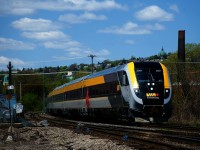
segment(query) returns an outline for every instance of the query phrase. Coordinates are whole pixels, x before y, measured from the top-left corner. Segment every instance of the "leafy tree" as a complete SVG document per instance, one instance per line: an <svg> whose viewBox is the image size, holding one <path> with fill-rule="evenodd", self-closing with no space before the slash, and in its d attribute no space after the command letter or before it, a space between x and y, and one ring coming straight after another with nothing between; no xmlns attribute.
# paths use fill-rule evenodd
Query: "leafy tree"
<svg viewBox="0 0 200 150"><path fill-rule="evenodd" d="M62 71L62 72L67 70L67 66L60 66L60 71Z"/></svg>
<svg viewBox="0 0 200 150"><path fill-rule="evenodd" d="M154 60L159 59L161 58L157 55L152 55L154 56L150 56L149 59L150 60Z"/></svg>
<svg viewBox="0 0 200 150"><path fill-rule="evenodd" d="M131 61L136 60L136 57L132 55L130 59Z"/></svg>
<svg viewBox="0 0 200 150"><path fill-rule="evenodd" d="M42 105L43 107L42 103L43 104L41 99L40 99L38 95L32 93L28 93L24 95L22 99L22 103L24 107L24 110L25 112L30 111L37 111L42 110Z"/></svg>
<svg viewBox="0 0 200 150"><path fill-rule="evenodd" d="M75 62L73 65L72 63L69 67L69 70L72 71L77 71L77 64Z"/></svg>
<svg viewBox="0 0 200 150"><path fill-rule="evenodd" d="M200 44L190 43L191 44L186 44L186 48L185 46L186 50L186 56L188 60L188 61L195 62L199 62L200 60Z"/></svg>
<svg viewBox="0 0 200 150"><path fill-rule="evenodd" d="M200 44L193 43L189 43L185 45L186 61L189 62L200 62ZM177 62L177 51L173 53L169 53L168 59L164 61L167 62Z"/></svg>

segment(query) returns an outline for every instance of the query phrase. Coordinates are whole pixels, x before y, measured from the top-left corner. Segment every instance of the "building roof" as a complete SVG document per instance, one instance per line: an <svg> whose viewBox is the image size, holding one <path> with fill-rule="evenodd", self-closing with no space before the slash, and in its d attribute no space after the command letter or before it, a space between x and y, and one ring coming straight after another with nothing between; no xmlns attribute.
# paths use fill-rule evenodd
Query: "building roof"
<svg viewBox="0 0 200 150"><path fill-rule="evenodd" d="M167 55L163 48L162 46L162 48L158 55L161 57L163 57Z"/></svg>

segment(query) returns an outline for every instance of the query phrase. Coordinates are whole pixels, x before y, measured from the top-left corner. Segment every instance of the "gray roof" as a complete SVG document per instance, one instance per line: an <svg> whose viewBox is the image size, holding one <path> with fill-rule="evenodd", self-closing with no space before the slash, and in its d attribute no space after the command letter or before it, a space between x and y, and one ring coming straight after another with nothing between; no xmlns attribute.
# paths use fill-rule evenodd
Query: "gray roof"
<svg viewBox="0 0 200 150"><path fill-rule="evenodd" d="M56 90L72 84L79 82L83 80L90 79L95 77L102 76L108 74L110 74L121 70L127 65L125 64L123 65L117 66L115 67L100 71L101 72L98 72L85 76L82 77L69 82L55 88L54 90Z"/></svg>

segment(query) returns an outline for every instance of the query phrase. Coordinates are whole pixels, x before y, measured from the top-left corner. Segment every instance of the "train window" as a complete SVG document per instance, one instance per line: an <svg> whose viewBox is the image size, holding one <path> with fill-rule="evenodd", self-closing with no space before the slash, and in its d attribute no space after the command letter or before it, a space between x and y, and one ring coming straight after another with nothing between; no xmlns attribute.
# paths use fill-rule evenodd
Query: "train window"
<svg viewBox="0 0 200 150"><path fill-rule="evenodd" d="M117 93L117 89L118 81L112 83L110 83L112 82L108 83L97 85L90 87L90 91L89 93L90 97L106 96L109 95L115 94ZM86 94L85 92L84 97Z"/></svg>
<svg viewBox="0 0 200 150"><path fill-rule="evenodd" d="M117 73L119 74L118 75L121 86L128 86L129 84L128 78L127 75L125 71L121 71Z"/></svg>
<svg viewBox="0 0 200 150"><path fill-rule="evenodd" d="M108 89L107 88L105 91L105 95L111 94L110 93Z"/></svg>
<svg viewBox="0 0 200 150"><path fill-rule="evenodd" d="M150 69L136 69L135 72L136 72L136 76L138 80L138 82L147 82L152 81L159 82L163 82L163 74L162 70Z"/></svg>
<svg viewBox="0 0 200 150"><path fill-rule="evenodd" d="M94 94L95 96L98 95L98 89L94 89Z"/></svg>
<svg viewBox="0 0 200 150"><path fill-rule="evenodd" d="M56 102L58 98L58 95L55 95L54 100L54 102Z"/></svg>
<svg viewBox="0 0 200 150"><path fill-rule="evenodd" d="M92 87L91 92L91 96L94 96L95 95L95 91Z"/></svg>
<svg viewBox="0 0 200 150"><path fill-rule="evenodd" d="M70 96L69 92L70 91L66 92L66 100L69 100Z"/></svg>
<svg viewBox="0 0 200 150"><path fill-rule="evenodd" d="M59 94L58 97L57 101L60 101L61 99L61 94Z"/></svg>
<svg viewBox="0 0 200 150"><path fill-rule="evenodd" d="M98 89L95 90L95 95L98 95Z"/></svg>
<svg viewBox="0 0 200 150"><path fill-rule="evenodd" d="M80 89L78 90L79 92L78 98L80 99L82 96L82 92L81 91L83 90Z"/></svg>
<svg viewBox="0 0 200 150"><path fill-rule="evenodd" d="M68 98L70 101L71 97L71 90L68 95Z"/></svg>
<svg viewBox="0 0 200 150"><path fill-rule="evenodd" d="M77 92L73 91L73 99L77 98L76 97L76 93Z"/></svg>
<svg viewBox="0 0 200 150"><path fill-rule="evenodd" d="M75 92L75 98L78 99L79 97L79 93L77 89Z"/></svg>
<svg viewBox="0 0 200 150"><path fill-rule="evenodd" d="M73 91L73 97L75 100L76 96L76 91Z"/></svg>

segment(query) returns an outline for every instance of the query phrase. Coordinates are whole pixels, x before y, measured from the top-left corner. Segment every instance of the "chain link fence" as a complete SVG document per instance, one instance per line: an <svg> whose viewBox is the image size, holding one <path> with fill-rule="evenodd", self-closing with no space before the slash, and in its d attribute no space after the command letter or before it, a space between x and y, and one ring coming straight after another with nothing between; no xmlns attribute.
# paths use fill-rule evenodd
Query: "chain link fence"
<svg viewBox="0 0 200 150"><path fill-rule="evenodd" d="M167 67L169 71L171 77L173 92L172 96L173 106L173 114L171 120L171 121L175 123L194 124L200 124L200 62L192 62L190 63L164 63Z"/></svg>

